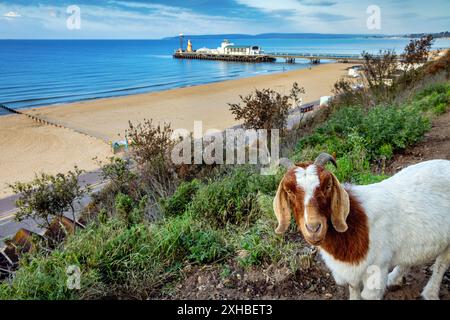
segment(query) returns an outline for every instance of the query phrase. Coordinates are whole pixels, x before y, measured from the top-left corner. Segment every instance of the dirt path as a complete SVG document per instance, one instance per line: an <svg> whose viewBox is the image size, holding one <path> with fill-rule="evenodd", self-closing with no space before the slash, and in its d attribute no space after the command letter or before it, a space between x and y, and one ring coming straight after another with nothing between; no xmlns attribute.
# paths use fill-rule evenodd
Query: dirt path
<svg viewBox="0 0 450 320"><path fill-rule="evenodd" d="M289 269L269 265L247 270L242 269L235 261L229 261L221 265L185 268L183 280L174 287L166 288L157 294L158 298L169 299L292 299L348 299L348 289L336 285L332 277L320 258L316 254L312 267L292 273ZM422 142L400 154L396 155L386 168L387 173L392 174L412 164L431 159L450 159L450 111L435 120L431 129ZM431 275L431 266L415 267L406 278L403 287L389 289L384 298L390 300L401 299L420 299L420 293ZM444 300L450 300L450 269L445 275L441 287L440 298ZM303 243L298 245L307 245Z"/></svg>
<svg viewBox="0 0 450 320"><path fill-rule="evenodd" d="M183 280L174 287L165 288L154 297L165 299L220 299L235 300L258 299L264 300L268 299L297 300L339 300L348 299L348 289L336 285L332 277L320 258L316 256L314 265L308 269L303 269L293 273L287 268L281 268L271 265L245 270L237 265L233 260L223 265L210 265L185 269ZM389 300L410 300L421 299L420 293L425 286L431 274L430 265L411 270L402 287L388 289L384 299ZM440 297L443 300L450 300L450 273L446 272L441 286Z"/></svg>

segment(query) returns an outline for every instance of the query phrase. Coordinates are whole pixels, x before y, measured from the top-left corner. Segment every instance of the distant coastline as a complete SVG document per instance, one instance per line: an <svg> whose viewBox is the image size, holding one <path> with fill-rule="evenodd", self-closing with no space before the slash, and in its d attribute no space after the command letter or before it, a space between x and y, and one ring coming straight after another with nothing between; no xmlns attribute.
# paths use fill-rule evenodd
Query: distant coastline
<svg viewBox="0 0 450 320"><path fill-rule="evenodd" d="M423 36L431 34L436 39L442 38L446 39L450 39L450 32L446 31L447 32L439 32L407 34L391 34L393 35L385 34L336 34L314 33L277 33L247 34L227 34L183 35L187 38L194 39L222 39L226 38L237 39L337 39L372 38L385 39L408 38L419 38ZM169 40L178 39L177 35L172 37L165 37L160 40Z"/></svg>
<svg viewBox="0 0 450 320"><path fill-rule="evenodd" d="M225 34L187 35L183 35L187 38L196 39L258 39L334 39L368 38L375 37L385 37L385 35L379 35L357 34L332 34L310 33L265 33L261 34ZM165 37L160 40L167 40L178 39L178 36L174 36L172 37Z"/></svg>

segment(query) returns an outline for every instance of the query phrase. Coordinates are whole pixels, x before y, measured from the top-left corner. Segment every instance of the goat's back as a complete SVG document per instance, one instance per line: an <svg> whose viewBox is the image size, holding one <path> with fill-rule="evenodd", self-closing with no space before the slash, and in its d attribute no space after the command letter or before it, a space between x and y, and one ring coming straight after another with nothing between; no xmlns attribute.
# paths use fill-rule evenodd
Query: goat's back
<svg viewBox="0 0 450 320"><path fill-rule="evenodd" d="M356 187L356 194L361 201L369 218L371 230L370 235L372 245L383 248L389 246L394 254L392 258L395 264L415 264L429 261L438 255L450 245L450 160L431 160L407 167L392 177L380 183Z"/></svg>

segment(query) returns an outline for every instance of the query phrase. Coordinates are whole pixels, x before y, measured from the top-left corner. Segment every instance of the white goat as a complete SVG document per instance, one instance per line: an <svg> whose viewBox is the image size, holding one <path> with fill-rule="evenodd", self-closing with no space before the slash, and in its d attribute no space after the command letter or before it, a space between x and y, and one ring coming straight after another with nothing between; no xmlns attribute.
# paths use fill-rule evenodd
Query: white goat
<svg viewBox="0 0 450 320"><path fill-rule="evenodd" d="M327 154L321 154L314 163L304 163L298 164L289 169L280 184L274 202L274 209L279 223L276 233L285 233L290 223L292 209L298 228L309 243L319 247L322 258L331 270L337 285L349 285L350 299L382 299L387 286L400 285L410 267L435 261L432 275L421 296L426 299L438 299L441 281L446 270L450 264L450 160L435 160L423 162L406 168L392 177L379 183L363 186L348 185L342 186L333 174L323 167L329 161L336 165L334 158Z"/></svg>

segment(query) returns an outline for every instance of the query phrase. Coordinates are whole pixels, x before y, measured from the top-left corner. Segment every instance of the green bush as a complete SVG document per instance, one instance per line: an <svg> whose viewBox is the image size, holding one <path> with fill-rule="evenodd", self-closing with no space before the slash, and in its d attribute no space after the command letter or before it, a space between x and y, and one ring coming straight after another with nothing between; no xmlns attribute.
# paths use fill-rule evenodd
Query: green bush
<svg viewBox="0 0 450 320"><path fill-rule="evenodd" d="M71 290L67 287L66 282L68 278L66 271L69 266L74 265L78 266L81 271L81 290L97 287L103 277L102 275L103 271L98 268L105 256L104 249L110 241L114 241L118 234L122 233L124 227L123 223L116 220L110 220L108 223L99 227L89 227L73 236L69 237L64 248L57 249L50 253L40 252L22 258L20 262L21 266L15 275L12 282L6 291L9 296L4 296L0 292L0 298L5 299L71 299L78 298L82 293L77 290Z"/></svg>
<svg viewBox="0 0 450 320"><path fill-rule="evenodd" d="M381 148L388 143L394 151L402 150L411 145L419 141L430 128L430 121L422 115L414 108L409 108L408 106L398 107L391 107L377 106L370 110L359 129L360 135L364 137L371 161L381 157L380 151L387 151Z"/></svg>
<svg viewBox="0 0 450 320"><path fill-rule="evenodd" d="M297 158L302 158L301 154L303 149L316 150L317 154L325 150L330 153L336 153L337 158L354 155L354 159L340 160L343 162L357 160L365 152L363 159L371 162L380 159L388 159L392 157L394 152L405 148L419 141L430 128L430 121L419 112L416 108L406 105L401 107L389 106L376 106L365 112L356 107L344 107L337 111L324 125L319 128L310 136L301 140L297 146ZM342 163L350 171L343 176L348 176L351 170L355 170L347 163ZM357 168L366 168L368 163L363 165L359 164Z"/></svg>
<svg viewBox="0 0 450 320"><path fill-rule="evenodd" d="M376 183L380 182L390 177L384 174L377 175L370 172L363 172L365 173L361 173L357 176L356 181L359 185L364 185Z"/></svg>
<svg viewBox="0 0 450 320"><path fill-rule="evenodd" d="M96 268L101 276L101 281L108 285L118 285L127 283L133 278L133 274L143 272L152 264L145 260L153 258L151 254L151 236L146 225L135 225L128 229L122 229L116 236L109 239L99 248L98 257Z"/></svg>
<svg viewBox="0 0 450 320"><path fill-rule="evenodd" d="M389 159L392 158L394 152L393 151L393 147L389 144L384 144L379 148L378 153L381 157L385 159Z"/></svg>
<svg viewBox="0 0 450 320"><path fill-rule="evenodd" d="M116 210L116 211L118 215L125 216L131 212L134 206L134 201L132 198L127 195L120 193L116 196L115 206Z"/></svg>
<svg viewBox="0 0 450 320"><path fill-rule="evenodd" d="M202 263L210 263L226 256L231 252L226 245L223 234L217 230L210 228L201 228L203 229L194 230L183 237L184 246L187 248L188 254L187 258L191 261L201 264Z"/></svg>
<svg viewBox="0 0 450 320"><path fill-rule="evenodd" d="M121 158L115 157L110 157L106 163L104 163L101 161L96 161L101 168L101 176L103 180L109 180L112 187L116 192L126 192L137 178L137 175L131 171L131 165L129 160L125 160Z"/></svg>
<svg viewBox="0 0 450 320"><path fill-rule="evenodd" d="M267 261L273 258L278 248L271 240L274 239L268 239L274 231L272 228L267 228L267 222L260 220L258 220L255 225L246 232L242 237L240 243L241 251L241 256L238 256L239 263L243 266L248 266L261 264L262 262Z"/></svg>
<svg viewBox="0 0 450 320"><path fill-rule="evenodd" d="M205 219L211 223L216 227L222 227L229 223L235 225L247 225L256 220L260 211L256 200L258 192L275 192L278 181L276 176L264 176L245 167L238 168L229 174L217 180L214 180L200 188L193 198L189 209L193 215L197 216L201 219Z"/></svg>
<svg viewBox="0 0 450 320"><path fill-rule="evenodd" d="M364 109L358 106L350 106L348 107L340 108L326 123L324 126L318 129L317 131L327 135L332 135L345 136L353 132L353 129L360 127L365 117Z"/></svg>
<svg viewBox="0 0 450 320"><path fill-rule="evenodd" d="M191 201L194 196L199 189L201 185L200 181L196 179L189 182L185 182L181 183L173 195L170 197L162 199L161 202L163 209L164 213L168 216L178 215L184 213Z"/></svg>
<svg viewBox="0 0 450 320"><path fill-rule="evenodd" d="M115 210L118 217L124 221L130 226L135 224L142 223L144 219L145 210L147 203L147 198L146 196L141 199L139 203L136 203L130 196L120 193L116 195L115 206Z"/></svg>
<svg viewBox="0 0 450 320"><path fill-rule="evenodd" d="M370 171L370 164L391 159L396 151L405 149L422 139L424 135L430 128L430 121L423 113L428 110L435 110L435 112L444 112L449 104L446 96L450 96L450 85L442 84L429 87L420 92L408 103L401 106L376 106L366 110L356 106L340 107L324 124L319 127L310 135L300 140L297 145L293 158L297 161L306 161L314 159L320 152L336 153L338 169L329 168L335 172L340 181L348 181L359 183L382 180L384 176L376 179Z"/></svg>

